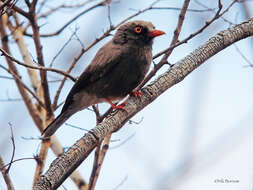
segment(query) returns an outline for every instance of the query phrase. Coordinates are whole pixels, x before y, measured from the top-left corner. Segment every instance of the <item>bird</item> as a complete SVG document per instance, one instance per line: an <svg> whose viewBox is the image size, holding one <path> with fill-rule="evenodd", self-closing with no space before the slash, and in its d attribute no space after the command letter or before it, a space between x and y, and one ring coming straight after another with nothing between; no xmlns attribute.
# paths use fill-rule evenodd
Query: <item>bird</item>
<svg viewBox="0 0 253 190"><path fill-rule="evenodd" d="M77 80L71 89L60 113L45 129L42 133L42 137L49 137L54 134L59 127L69 118L74 114L92 105L104 102L108 102L112 107L114 109L120 109L124 110L124 104L116 105L112 102L121 100L130 94L137 96L142 96L139 91L135 90L145 77L150 67L152 60L152 49L153 39L158 36L165 34L163 31L155 29L154 25L150 22L141 20L135 20L123 24L119 27L111 40L99 49L92 61L86 68Z"/></svg>

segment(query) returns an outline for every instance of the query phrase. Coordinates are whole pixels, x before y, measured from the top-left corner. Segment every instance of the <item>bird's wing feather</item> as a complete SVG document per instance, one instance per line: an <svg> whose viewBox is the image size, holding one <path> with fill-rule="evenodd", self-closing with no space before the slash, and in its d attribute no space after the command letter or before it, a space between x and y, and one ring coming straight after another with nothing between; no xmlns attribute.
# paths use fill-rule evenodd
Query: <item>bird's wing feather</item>
<svg viewBox="0 0 253 190"><path fill-rule="evenodd" d="M73 96L77 93L83 90L88 86L100 79L105 75L111 71L119 62L122 56L121 55L123 51L120 51L119 46L112 43L114 42L110 41L99 50L93 59L91 63L84 71L78 79L72 88L67 97L64 105L62 109L62 112L66 111L68 108L73 102Z"/></svg>

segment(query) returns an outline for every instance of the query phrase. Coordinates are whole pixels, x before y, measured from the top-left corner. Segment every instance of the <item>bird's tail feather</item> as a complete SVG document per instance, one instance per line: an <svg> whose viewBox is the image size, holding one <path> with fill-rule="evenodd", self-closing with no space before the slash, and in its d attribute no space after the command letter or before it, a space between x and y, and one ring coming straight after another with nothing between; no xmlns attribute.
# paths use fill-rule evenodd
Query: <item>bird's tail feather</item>
<svg viewBox="0 0 253 190"><path fill-rule="evenodd" d="M44 130L42 133L43 137L48 137L52 136L59 127L73 114L69 114L65 112L64 112L62 113L55 118Z"/></svg>

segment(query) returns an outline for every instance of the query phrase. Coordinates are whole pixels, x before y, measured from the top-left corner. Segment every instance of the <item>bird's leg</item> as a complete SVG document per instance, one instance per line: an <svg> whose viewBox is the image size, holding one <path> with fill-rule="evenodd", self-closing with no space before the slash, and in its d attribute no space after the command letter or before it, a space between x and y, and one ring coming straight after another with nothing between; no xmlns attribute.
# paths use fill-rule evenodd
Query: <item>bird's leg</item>
<svg viewBox="0 0 253 190"><path fill-rule="evenodd" d="M133 90L131 93L131 95L133 95L135 97L141 97L142 95L142 93L141 92L137 90Z"/></svg>
<svg viewBox="0 0 253 190"><path fill-rule="evenodd" d="M117 105L113 104L111 100L107 98L106 97L106 101L110 104L113 109L120 109L125 111L127 110L123 107L127 104L124 102L119 105Z"/></svg>

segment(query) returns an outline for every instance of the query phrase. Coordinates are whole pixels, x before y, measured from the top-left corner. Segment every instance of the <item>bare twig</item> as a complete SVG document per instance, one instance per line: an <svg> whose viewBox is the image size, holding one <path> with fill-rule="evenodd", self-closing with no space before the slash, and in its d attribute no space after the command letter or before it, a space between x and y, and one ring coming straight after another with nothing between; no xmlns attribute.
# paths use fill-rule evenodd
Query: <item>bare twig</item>
<svg viewBox="0 0 253 190"><path fill-rule="evenodd" d="M5 99L0 99L0 102L13 102L24 101L20 98L9 98Z"/></svg>
<svg viewBox="0 0 253 190"><path fill-rule="evenodd" d="M72 23L80 17L90 11L98 7L103 6L106 4L104 3L108 0L103 0L105 1L102 1L98 3L83 11L71 19L59 29L55 32L47 34L40 34L40 37L50 37L58 35ZM29 34L25 32L25 35L30 36L32 36L32 34Z"/></svg>
<svg viewBox="0 0 253 190"><path fill-rule="evenodd" d="M190 0L185 0L183 6L179 15L177 26L175 30L174 31L174 35L172 40L170 44L170 47L175 44L178 40L179 34L180 34L183 23L185 16L187 10L190 2ZM166 50L165 54L159 64L155 65L154 69L148 74L142 82L142 83L139 87L139 88L143 86L149 81L152 76L154 76L157 71L165 64L165 60L170 56L173 50L174 49L171 49L167 51Z"/></svg>
<svg viewBox="0 0 253 190"><path fill-rule="evenodd" d="M205 8L208 8L205 4L197 0L195 0L196 3L201 6ZM225 22L229 23L230 25L234 25L234 23L233 23L227 19L223 17L220 18ZM211 11L215 13L215 10L211 10ZM237 0L237 2L241 2L238 0Z"/></svg>
<svg viewBox="0 0 253 190"><path fill-rule="evenodd" d="M2 3L0 3L0 12L1 10L2 9L9 4L12 0L7 0Z"/></svg>
<svg viewBox="0 0 253 190"><path fill-rule="evenodd" d="M75 4L62 4L58 6L54 7L47 11L39 15L38 18L42 18L47 17L56 11L60 10L61 9L66 9L79 8L84 6L90 2L90 0L87 0L81 3ZM39 13L40 8L38 11Z"/></svg>
<svg viewBox="0 0 253 190"><path fill-rule="evenodd" d="M218 6L219 8L215 15L214 16L211 20L205 22L204 26L195 32L191 34L183 40L177 42L173 45L172 45L168 48L153 56L153 59L155 59L166 53L171 51L176 47L182 44L186 43L191 39L197 35L202 32L211 24L219 18L223 16L237 1L238 0L234 0L221 14L222 6L221 1L219 0ZM156 73L162 66L168 63L167 60L168 59L162 59L157 65L156 63L156 67L154 67L146 77L142 83L139 87L140 88L144 86Z"/></svg>
<svg viewBox="0 0 253 190"><path fill-rule="evenodd" d="M9 121L8 125L9 124L11 131L11 138L13 150L12 149L12 154L10 162L11 163L13 162L15 154L15 142L13 132L12 125ZM11 164L10 164L6 170L7 174L10 170L11 166Z"/></svg>
<svg viewBox="0 0 253 190"><path fill-rule="evenodd" d="M4 14L6 9L5 8L10 5L12 0L5 0L7 1L2 2L4 3L0 2L0 16ZM13 0L15 1L11 4L14 5L16 1L17 0Z"/></svg>
<svg viewBox="0 0 253 190"><path fill-rule="evenodd" d="M229 6L221 13L220 13L222 9L222 5L220 1L220 0L219 1L219 8L218 10L212 19L208 21L206 21L204 25L200 29L195 32L191 34L183 40L180 41L166 49L157 54L153 56L153 59L155 59L159 57L165 53L178 46L182 44L186 43L191 39L197 35L202 32L211 24L226 13L238 0L233 0Z"/></svg>
<svg viewBox="0 0 253 190"><path fill-rule="evenodd" d="M25 84L23 82L19 76L18 76L13 72L7 68L2 65L0 65L0 68L4 69L5 71L9 73L13 76L15 80L19 81L19 82L22 86L22 87L28 91L37 101L41 106L45 108L44 104L43 103L30 88ZM0 50L1 52L1 47Z"/></svg>
<svg viewBox="0 0 253 190"><path fill-rule="evenodd" d="M77 28L71 35L69 38L63 45L53 58L50 64L49 65L50 69L53 65L53 63L57 57L61 54L64 49L71 41L74 35L75 37L77 30Z"/></svg>
<svg viewBox="0 0 253 190"><path fill-rule="evenodd" d="M13 4L9 5L11 6L8 5L10 4L5 5L12 9L16 11L18 13L27 18L31 17L30 16L29 13L26 12L22 9ZM1 0L1 2L6 2L3 0Z"/></svg>
<svg viewBox="0 0 253 190"><path fill-rule="evenodd" d="M4 50L1 48L0 47L0 52L5 56L16 63L20 65L24 66L28 68L35 69L39 70L48 71L54 72L62 75L72 80L72 81L76 81L76 79L68 73L61 70L56 69L47 67L39 66L37 66L29 65L18 60L13 57Z"/></svg>
<svg viewBox="0 0 253 190"><path fill-rule="evenodd" d="M109 147L109 145L111 137L111 133L105 137L102 149L100 152L100 148L101 144L98 145L96 150L94 159L93 168L89 183L89 187L88 190L94 190L95 188L96 183L100 172L101 171L101 167L103 163L105 156Z"/></svg>
<svg viewBox="0 0 253 190"><path fill-rule="evenodd" d="M99 166L98 164L99 160L99 155L101 147L101 143L99 143L96 148L95 153L93 164L93 167L92 172L90 178L89 184L88 186L88 190L94 190L95 186L95 184L93 183L96 176L96 172Z"/></svg>
<svg viewBox="0 0 253 190"><path fill-rule="evenodd" d="M76 126L68 123L65 123L65 125L66 125L73 128L81 130L88 132L89 130Z"/></svg>
<svg viewBox="0 0 253 190"><path fill-rule="evenodd" d="M128 177L127 174L123 179L113 190L117 190L124 184Z"/></svg>
<svg viewBox="0 0 253 190"><path fill-rule="evenodd" d="M248 65L246 65L252 67L253 65L253 64L244 54L239 48L236 44L234 44L235 48L238 53L245 61L245 63L246 61Z"/></svg>
<svg viewBox="0 0 253 190"><path fill-rule="evenodd" d="M28 157L24 158L21 158L13 160L11 163L6 164L1 167L0 168L1 170L10 165L11 164L12 164L19 161L28 160L35 160L39 158L36 157Z"/></svg>
<svg viewBox="0 0 253 190"><path fill-rule="evenodd" d="M15 79L12 77L4 76L0 76L0 78L4 79L13 80Z"/></svg>
<svg viewBox="0 0 253 190"><path fill-rule="evenodd" d="M136 133L134 133L122 141L118 144L114 146L110 147L110 149L115 149L121 147L123 145L135 136Z"/></svg>
<svg viewBox="0 0 253 190"><path fill-rule="evenodd" d="M108 6L108 18L110 26L111 29L112 25L111 14L110 9L110 5L108 4L107 8Z"/></svg>
<svg viewBox="0 0 253 190"><path fill-rule="evenodd" d="M96 116L96 120L97 124L101 122L102 120L101 116L99 112L98 105L96 104L97 105L92 105L93 110Z"/></svg>

